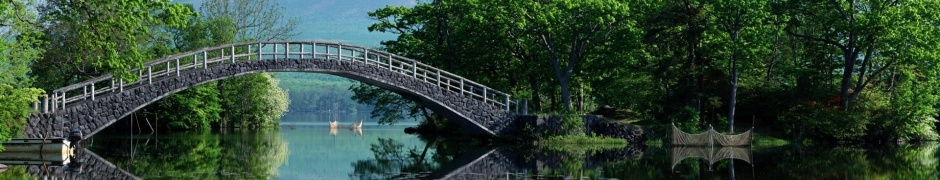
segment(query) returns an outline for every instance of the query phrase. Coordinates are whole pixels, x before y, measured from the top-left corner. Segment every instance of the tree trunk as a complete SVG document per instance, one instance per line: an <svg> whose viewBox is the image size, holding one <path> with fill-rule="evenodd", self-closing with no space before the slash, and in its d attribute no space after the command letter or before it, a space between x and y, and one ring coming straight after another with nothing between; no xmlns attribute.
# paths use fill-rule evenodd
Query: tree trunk
<svg viewBox="0 0 940 180"><path fill-rule="evenodd" d="M728 118L729 122L728 129L729 133L734 133L734 122L736 105L737 83L738 79L737 68L737 60L736 55L738 51L738 42L739 38L737 29L731 35L733 43L733 48L731 56L731 62L730 83L731 87L729 99L729 107Z"/></svg>
<svg viewBox="0 0 940 180"><path fill-rule="evenodd" d="M840 97L841 99L840 104L844 110L848 110L850 101L849 94L849 90L851 86L852 76L854 71L854 67L856 62L856 58L853 55L851 47L843 50L844 58L845 62L843 68L843 73L841 81Z"/></svg>
<svg viewBox="0 0 940 180"><path fill-rule="evenodd" d="M529 80L530 86L532 89L532 109L536 111L540 111L541 109L541 96L540 85L538 81L538 78L536 74L533 73L529 75Z"/></svg>
<svg viewBox="0 0 940 180"><path fill-rule="evenodd" d="M562 105L564 106L564 110L566 111L570 111L571 109L571 100L569 86L569 77L559 77L560 88L562 101Z"/></svg>

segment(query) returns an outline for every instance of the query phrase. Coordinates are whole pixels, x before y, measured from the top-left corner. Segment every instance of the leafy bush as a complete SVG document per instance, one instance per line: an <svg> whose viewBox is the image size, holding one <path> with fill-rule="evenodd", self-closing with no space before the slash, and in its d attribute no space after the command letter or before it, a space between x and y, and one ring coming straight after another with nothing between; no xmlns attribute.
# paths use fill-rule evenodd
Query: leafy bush
<svg viewBox="0 0 940 180"><path fill-rule="evenodd" d="M559 135L585 135L584 129L584 122L582 116L575 113L567 113L562 115L561 126L561 131Z"/></svg>
<svg viewBox="0 0 940 180"><path fill-rule="evenodd" d="M846 111L841 109L815 104L803 104L791 108L779 118L780 122L787 134L800 138L836 140L852 140L860 138L865 135L868 124L872 117L865 114L865 112L853 111Z"/></svg>
<svg viewBox="0 0 940 180"><path fill-rule="evenodd" d="M8 141L11 137L18 135L26 123L29 113L33 111L30 106L34 102L38 101L38 96L44 93L42 90L33 88L14 88L13 86L6 84L0 84L0 141L4 142ZM0 151L2 151L4 147L0 146Z"/></svg>

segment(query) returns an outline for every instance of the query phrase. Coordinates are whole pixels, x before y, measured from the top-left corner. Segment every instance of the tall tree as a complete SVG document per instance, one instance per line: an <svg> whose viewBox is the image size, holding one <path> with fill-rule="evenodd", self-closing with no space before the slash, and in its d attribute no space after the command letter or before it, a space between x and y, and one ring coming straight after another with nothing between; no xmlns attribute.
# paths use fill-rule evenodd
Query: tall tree
<svg viewBox="0 0 940 180"><path fill-rule="evenodd" d="M26 123L29 113L33 112L31 104L38 101L38 97L44 93L41 89L31 88L33 79L28 75L30 72L29 65L39 58L42 52L41 45L45 42L40 39L43 35L39 28L39 24L34 9L34 1L26 0L10 0L0 4L0 30L0 51L0 142L7 142L10 138L18 135ZM0 145L0 152L5 149Z"/></svg>
<svg viewBox="0 0 940 180"><path fill-rule="evenodd" d="M887 49L884 37L893 29L898 28L899 23L888 21L900 7L908 5L899 1L887 0L847 0L843 1L831 0L806 1L784 1L780 2L787 8L787 12L790 17L790 22L785 30L789 35L809 41L827 45L839 51L835 56L840 58L841 74L839 93L840 105L845 110L851 109L851 102L857 98L868 86L872 82L897 63L890 58L876 58L885 54L880 52Z"/></svg>
<svg viewBox="0 0 940 180"><path fill-rule="evenodd" d="M108 1L94 0L86 1L50 0L40 7L40 11L46 34L45 39L48 43L44 56L32 69L40 77L39 82L46 89L52 89L108 73L127 80L135 79L137 74L128 70L141 67L143 62L151 60L158 57L148 53L149 49L158 46L165 46L167 41L154 36L154 29L167 28L179 28L187 25L189 18L195 14L190 7L164 0L128 0Z"/></svg>
<svg viewBox="0 0 940 180"><path fill-rule="evenodd" d="M206 0L201 4L200 11L204 19L211 21L225 22L211 25L230 31L213 33L222 38L213 38L222 41L217 41L212 46L235 42L254 41L285 40L295 35L298 18L285 18L282 7L276 1L260 0ZM220 81L217 85L220 91L223 107L226 111L223 115L222 125L254 128L263 127L275 127L280 118L287 109L288 99L287 92L278 86L278 81L266 73L245 75ZM242 91L248 90L247 95Z"/></svg>
<svg viewBox="0 0 940 180"><path fill-rule="evenodd" d="M609 43L612 32L631 22L628 18L628 5L622 1L607 0L568 1L548 1L502 2L508 4L517 3L513 7L520 8L510 12L504 16L519 18L513 31L531 34L537 44L531 44L539 46L539 51L546 55L545 59L551 64L552 71L559 86L564 110L571 110L571 95L569 85L573 77L580 73L582 66L590 60L585 58L599 46Z"/></svg>
<svg viewBox="0 0 940 180"><path fill-rule="evenodd" d="M770 28L770 11L768 2L760 1L732 0L716 0L708 2L710 19L714 21L718 29L726 33L725 37L729 42L723 44L730 44L731 50L730 55L716 57L727 57L730 63L729 74L730 94L728 98L728 111L727 116L728 122L728 131L733 133L734 129L735 114L737 101L740 60L745 60L752 61L761 57L770 56L770 54L754 54L757 53L764 53L767 47L760 47L765 45L766 35L772 35L774 29ZM722 54L719 49L718 54Z"/></svg>
<svg viewBox="0 0 940 180"><path fill-rule="evenodd" d="M207 19L229 19L237 42L250 41L259 41L282 40L288 39L297 34L294 30L297 26L299 19L295 17L291 18L285 17L282 7L275 1L263 0L206 0L201 4L200 9L201 15Z"/></svg>

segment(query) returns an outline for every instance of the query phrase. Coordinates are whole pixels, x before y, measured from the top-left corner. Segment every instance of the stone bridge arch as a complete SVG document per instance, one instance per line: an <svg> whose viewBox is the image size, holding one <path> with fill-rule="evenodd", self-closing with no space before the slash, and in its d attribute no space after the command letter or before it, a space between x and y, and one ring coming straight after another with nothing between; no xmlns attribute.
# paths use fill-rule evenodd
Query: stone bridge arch
<svg viewBox="0 0 940 180"><path fill-rule="evenodd" d="M509 95L456 75L416 61L389 53L356 46L330 42L290 41L231 44L184 53L145 63L143 68L132 70L139 74L139 80L128 82L108 75L55 90L36 107L41 112L30 116L25 132L28 137L63 137L69 129L80 129L87 137L95 134L120 119L147 105L174 93L205 83L246 74L265 72L304 72L330 74L352 79L410 96L421 104L459 124L469 134L479 136L497 136L508 133L510 125L519 109L518 104Z"/></svg>

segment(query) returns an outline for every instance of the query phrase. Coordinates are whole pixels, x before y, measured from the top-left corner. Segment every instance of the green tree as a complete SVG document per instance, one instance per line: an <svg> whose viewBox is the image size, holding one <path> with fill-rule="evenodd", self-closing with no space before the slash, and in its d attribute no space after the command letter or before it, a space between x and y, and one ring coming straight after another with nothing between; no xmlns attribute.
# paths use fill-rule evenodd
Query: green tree
<svg viewBox="0 0 940 180"><path fill-rule="evenodd" d="M227 98L223 100L223 106L225 111L221 127L261 128L270 128L278 126L280 118L287 110L287 106L289 103L287 92L278 87L278 81L266 73L261 73L256 75L245 75L231 78L225 81L232 82L239 82L223 84L219 86L219 91L223 93L222 96Z"/></svg>
<svg viewBox="0 0 940 180"><path fill-rule="evenodd" d="M215 88L215 82L191 88L185 91L175 94L155 103L156 105L152 109L148 107L147 114L155 114L159 117L154 118L165 119L165 126L170 129L181 130L209 130L213 124L219 121L220 115L223 111L219 97L219 90Z"/></svg>
<svg viewBox="0 0 940 180"><path fill-rule="evenodd" d="M32 66L34 73L39 77L38 81L42 88L49 90L109 73L126 80L136 79L136 73L128 70L141 67L143 62L154 59L163 55L148 53L153 47L162 48L168 41L158 34L161 28L177 28L186 26L188 19L195 14L190 7L164 0L130 0L108 1L94 0L88 1L50 0L40 7L40 12L45 29L44 40L52 43L48 43L42 59Z"/></svg>
<svg viewBox="0 0 940 180"><path fill-rule="evenodd" d="M204 18L224 22L212 25L225 30L217 33L229 36L216 42L212 46L232 42L282 40L292 37L298 22L298 18L286 19L282 12L282 7L276 2L264 0L209 0L202 3L200 9ZM244 127L248 128L277 127L280 118L287 109L289 102L287 92L278 86L278 81L266 73L245 75L220 81L218 86L225 111L222 127ZM234 121L229 125L228 120ZM243 93L247 89L249 93Z"/></svg>
<svg viewBox="0 0 940 180"><path fill-rule="evenodd" d="M287 109L289 102L287 92L278 86L278 81L266 73L259 73L240 76L198 86L181 92L161 101L159 106L147 109L148 114L172 117L169 124L172 128L193 129L208 129L207 123L217 127L267 128L277 127L279 119ZM293 31L293 26L266 22L257 22L259 18L265 18L276 15L283 16L277 11L279 7L275 2L267 5L268 1L258 0L210 0L202 2L201 9L203 16L190 18L189 25L183 28L171 28L167 30L173 35L173 43L170 52L190 51L240 41L263 39L284 38ZM178 111L190 111L194 113L207 115L190 118L176 117ZM180 110L178 107L214 107L210 108ZM246 5L262 3L263 10ZM188 101L191 99L205 99L205 101ZM267 31L280 31L272 34ZM224 14L232 11L234 14ZM179 125L173 123L185 124L185 126ZM256 19L251 21L245 19ZM199 125L189 125L195 123Z"/></svg>
<svg viewBox="0 0 940 180"><path fill-rule="evenodd" d="M235 42L258 41L284 40L296 35L295 30L299 21L297 17L286 18L283 12L283 8L276 1L262 0L206 0L200 5L201 15L207 19L228 19L232 23L224 25L229 29L233 30Z"/></svg>
<svg viewBox="0 0 940 180"><path fill-rule="evenodd" d="M33 78L29 76L30 70L29 65L39 58L42 51L39 47L45 42L40 39L43 35L38 26L35 11L30 8L35 5L33 1L16 0L0 4L0 29L4 29L0 33L0 142L7 142L11 137L19 136L29 114L35 112L32 108L32 104L38 101L38 97L44 94L43 90L32 87ZM4 147L0 146L0 152Z"/></svg>
<svg viewBox="0 0 940 180"><path fill-rule="evenodd" d="M169 96L156 102L154 106L148 106L141 110L142 114L155 117L144 119L149 120L165 119L163 124L157 124L158 128L178 130L208 130L219 123L223 109L220 90L216 88L219 82L211 82L188 89ZM172 46L168 48L167 53L189 51L226 43L232 42L234 37L231 30L225 24L232 23L226 19L202 19L193 15L190 19L189 25L183 28L170 28L166 30L174 36Z"/></svg>

